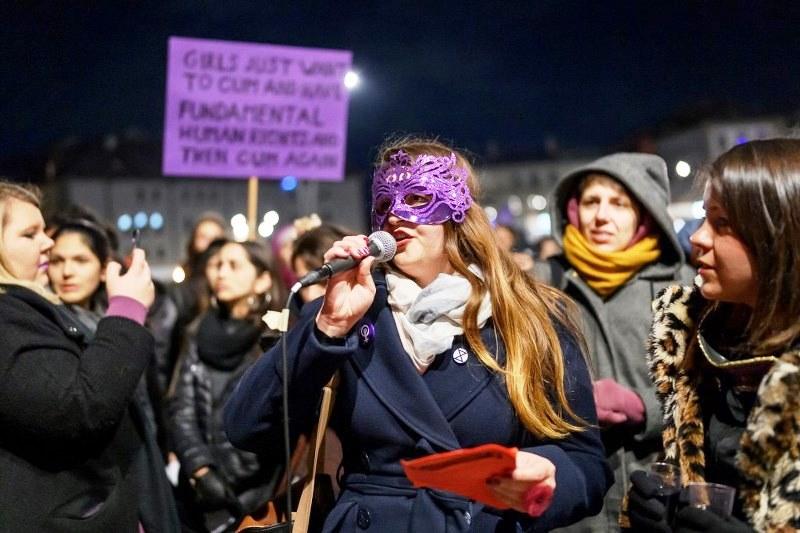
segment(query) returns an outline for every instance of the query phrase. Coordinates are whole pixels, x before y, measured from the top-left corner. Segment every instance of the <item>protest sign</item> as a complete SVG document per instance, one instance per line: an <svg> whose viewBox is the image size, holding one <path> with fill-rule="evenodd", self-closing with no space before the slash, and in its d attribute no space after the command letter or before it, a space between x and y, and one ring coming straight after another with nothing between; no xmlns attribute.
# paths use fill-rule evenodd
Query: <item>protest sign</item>
<svg viewBox="0 0 800 533"><path fill-rule="evenodd" d="M342 180L344 173L347 121L348 94L343 78L351 67L351 51L309 48L176 37L169 38L163 157L163 174L181 176L245 177L254 176L279 178L287 175L324 180Z"/></svg>

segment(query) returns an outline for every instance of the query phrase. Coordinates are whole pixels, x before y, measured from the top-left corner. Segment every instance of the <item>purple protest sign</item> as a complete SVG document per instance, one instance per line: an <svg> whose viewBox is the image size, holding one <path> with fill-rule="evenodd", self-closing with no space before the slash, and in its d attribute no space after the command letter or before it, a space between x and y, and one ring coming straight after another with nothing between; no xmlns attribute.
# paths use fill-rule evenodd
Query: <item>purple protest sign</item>
<svg viewBox="0 0 800 533"><path fill-rule="evenodd" d="M163 160L163 174L180 176L245 177L253 176L278 178L287 175L325 180L342 180L344 172L348 101L344 78L351 65L352 52L345 51L174 37L169 38Z"/></svg>

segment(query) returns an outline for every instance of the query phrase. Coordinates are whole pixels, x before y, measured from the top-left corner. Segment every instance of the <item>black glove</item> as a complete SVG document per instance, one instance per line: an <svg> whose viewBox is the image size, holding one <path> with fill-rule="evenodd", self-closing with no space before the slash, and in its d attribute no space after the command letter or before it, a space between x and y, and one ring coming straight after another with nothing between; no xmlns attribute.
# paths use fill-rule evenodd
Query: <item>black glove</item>
<svg viewBox="0 0 800 533"><path fill-rule="evenodd" d="M675 523L675 531L681 533L698 533L702 532L715 533L753 533L755 530L745 523L735 518L731 517L724 518L710 510L693 507L686 507L677 513Z"/></svg>
<svg viewBox="0 0 800 533"><path fill-rule="evenodd" d="M193 487L197 497L197 501L200 506L207 511L223 509L233 510L238 503L235 494L226 479L213 468L209 468L207 472L201 476L193 476Z"/></svg>
<svg viewBox="0 0 800 533"><path fill-rule="evenodd" d="M651 533L671 533L671 529L668 524L667 508L663 502L656 497L659 489L659 484L648 476L647 472L638 469L629 476L632 486L629 496L628 511L632 531L639 531Z"/></svg>

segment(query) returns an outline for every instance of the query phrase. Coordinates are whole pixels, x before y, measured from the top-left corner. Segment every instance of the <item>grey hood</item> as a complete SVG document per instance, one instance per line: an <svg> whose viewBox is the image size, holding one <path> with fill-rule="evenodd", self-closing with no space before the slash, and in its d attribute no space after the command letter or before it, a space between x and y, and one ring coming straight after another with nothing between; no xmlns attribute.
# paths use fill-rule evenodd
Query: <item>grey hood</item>
<svg viewBox="0 0 800 533"><path fill-rule="evenodd" d="M571 172L560 179L553 192L550 204L550 210L553 237L563 246L563 236L565 227L568 222L566 207L568 200L576 194L581 178L590 173L604 174L612 177L624 185L630 193L650 215L663 236L661 243L662 249L662 257L660 261L669 264L675 262L684 263L684 254L674 231L672 220L667 211L670 194L670 189L666 162L658 155L639 153L615 153L596 160Z"/></svg>

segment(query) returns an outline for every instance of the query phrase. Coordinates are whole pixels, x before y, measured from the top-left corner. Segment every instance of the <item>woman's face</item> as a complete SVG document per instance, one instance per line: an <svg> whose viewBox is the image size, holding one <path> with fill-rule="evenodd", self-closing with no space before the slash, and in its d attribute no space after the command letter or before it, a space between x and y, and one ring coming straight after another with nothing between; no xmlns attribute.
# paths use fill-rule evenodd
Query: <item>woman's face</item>
<svg viewBox="0 0 800 533"><path fill-rule="evenodd" d="M204 273L207 282L209 287L213 290L220 264L219 261L219 251L210 256L206 262Z"/></svg>
<svg viewBox="0 0 800 533"><path fill-rule="evenodd" d="M701 292L706 299L744 304L754 308L757 297L757 280L754 259L750 251L737 235L733 233L726 210L708 185L707 185L704 196L706 217L701 226L690 238L690 242L701 251L697 261L699 265L698 272L702 279Z"/></svg>
<svg viewBox="0 0 800 533"><path fill-rule="evenodd" d="M593 246L602 252L608 253L624 250L634 237L639 223L639 217L635 203L623 186L615 180L607 176L599 174L589 174L586 179L586 184L579 199L579 207L578 211L581 233Z"/></svg>
<svg viewBox="0 0 800 533"><path fill-rule="evenodd" d="M49 274L52 287L61 300L66 303L88 307L92 297L104 279L103 265L87 244L84 236L77 232L68 232L60 234L50 252Z"/></svg>
<svg viewBox="0 0 800 533"><path fill-rule="evenodd" d="M4 251L3 261L10 274L20 281L36 282L39 274L48 268L48 252L53 245L53 241L44 232L44 221L40 211L35 205L10 197L6 202L5 222L2 233L2 239Z"/></svg>
<svg viewBox="0 0 800 533"><path fill-rule="evenodd" d="M212 220L207 220L200 223L196 229L193 238L193 247L196 253L201 253L206 250L211 242L216 239L224 236L224 229L216 222Z"/></svg>
<svg viewBox="0 0 800 533"><path fill-rule="evenodd" d="M211 268L213 277L212 284L212 289L218 301L230 307L236 304L247 300L250 296L265 293L271 285L271 279L268 272L259 274L255 266L251 263L245 248L237 243L228 243L221 248L218 254L216 254L208 264L215 263Z"/></svg>
<svg viewBox="0 0 800 533"><path fill-rule="evenodd" d="M439 273L453 274L454 270L445 252L445 237L444 226L440 224L425 225L403 221L394 215L390 214L383 229L393 235L397 242L397 251L391 263L406 275L415 280L419 286L425 287L437 277Z"/></svg>
<svg viewBox="0 0 800 533"><path fill-rule="evenodd" d="M511 252L514 247L516 237L510 229L500 225L495 228L495 240L499 248L504 251Z"/></svg>

